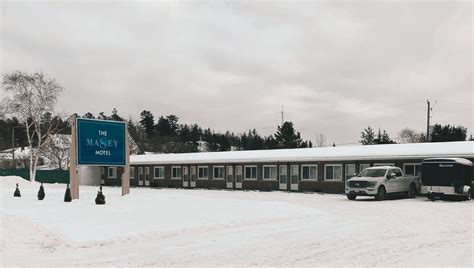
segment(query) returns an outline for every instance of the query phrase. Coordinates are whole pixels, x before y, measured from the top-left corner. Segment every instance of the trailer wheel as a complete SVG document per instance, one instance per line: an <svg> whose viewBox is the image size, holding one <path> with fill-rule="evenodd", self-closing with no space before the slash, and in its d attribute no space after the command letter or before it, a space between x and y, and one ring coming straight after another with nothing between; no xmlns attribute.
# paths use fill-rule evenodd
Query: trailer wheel
<svg viewBox="0 0 474 268"><path fill-rule="evenodd" d="M435 196L432 194L428 194L427 197L430 201L434 201L435 200Z"/></svg>
<svg viewBox="0 0 474 268"><path fill-rule="evenodd" d="M408 197L411 198L415 198L416 194L416 186L413 184L411 184L410 187L408 194Z"/></svg>
<svg viewBox="0 0 474 268"><path fill-rule="evenodd" d="M377 195L375 197L376 200L384 200L386 197L386 191L384 186L383 185L378 188Z"/></svg>
<svg viewBox="0 0 474 268"><path fill-rule="evenodd" d="M355 200L357 196L355 195L347 195L347 198L350 200Z"/></svg>

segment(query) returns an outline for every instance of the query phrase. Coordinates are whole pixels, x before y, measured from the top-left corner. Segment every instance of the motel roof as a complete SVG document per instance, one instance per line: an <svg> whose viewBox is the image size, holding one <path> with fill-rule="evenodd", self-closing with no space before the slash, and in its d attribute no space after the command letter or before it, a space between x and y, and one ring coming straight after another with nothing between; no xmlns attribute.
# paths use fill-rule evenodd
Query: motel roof
<svg viewBox="0 0 474 268"><path fill-rule="evenodd" d="M474 158L474 141L465 141L461 142L426 143L406 144L391 144L329 147L290 149L266 150L240 151L214 152L167 154L131 155L130 160L131 164L187 164L221 163L286 162L332 161L386 160L443 157L451 157Z"/></svg>

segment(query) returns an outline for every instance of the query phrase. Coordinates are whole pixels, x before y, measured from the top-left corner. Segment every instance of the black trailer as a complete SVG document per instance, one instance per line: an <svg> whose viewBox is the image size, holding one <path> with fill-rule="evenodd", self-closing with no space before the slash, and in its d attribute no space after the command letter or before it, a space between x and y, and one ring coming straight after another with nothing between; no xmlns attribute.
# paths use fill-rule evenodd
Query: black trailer
<svg viewBox="0 0 474 268"><path fill-rule="evenodd" d="M422 161L422 179L421 194L426 194L429 199L433 199L437 197L442 197L446 195L458 196L462 196L467 200L471 200L472 193L471 191L473 171L473 165L471 161L463 158L430 158Z"/></svg>

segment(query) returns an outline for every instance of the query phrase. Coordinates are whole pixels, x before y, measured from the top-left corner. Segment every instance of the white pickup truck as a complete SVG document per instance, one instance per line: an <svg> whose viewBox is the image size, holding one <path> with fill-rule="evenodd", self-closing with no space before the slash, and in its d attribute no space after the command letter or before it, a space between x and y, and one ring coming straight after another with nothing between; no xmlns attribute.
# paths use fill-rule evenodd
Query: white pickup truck
<svg viewBox="0 0 474 268"><path fill-rule="evenodd" d="M420 178L416 176L405 176L400 168L391 166L381 166L377 167L365 168L360 174L346 181L345 192L348 199L353 201L358 196L373 196L378 200L382 200L386 198L387 194L402 193L407 193L409 198L414 198L420 186Z"/></svg>

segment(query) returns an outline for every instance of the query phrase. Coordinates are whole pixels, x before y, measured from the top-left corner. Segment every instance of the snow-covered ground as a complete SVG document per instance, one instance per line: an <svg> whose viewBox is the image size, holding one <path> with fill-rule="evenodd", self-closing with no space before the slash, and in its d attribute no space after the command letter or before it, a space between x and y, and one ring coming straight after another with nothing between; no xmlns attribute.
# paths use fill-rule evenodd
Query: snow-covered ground
<svg viewBox="0 0 474 268"><path fill-rule="evenodd" d="M1 265L46 266L87 265L100 266L309 266L321 265L336 266L413 265L436 266L473 266L473 243L474 237L473 202L428 201L424 198L392 200L377 202L368 197L349 202L343 195L332 195L274 192L160 189L132 188L130 196L122 197L120 188L104 187L107 204L103 206L94 205L97 187L80 186L80 200L69 203L63 203L65 186L45 184L46 198L39 202L36 197L39 185L30 183L17 177L0 177L1 185ZM20 180L21 198L13 198L14 184Z"/></svg>

